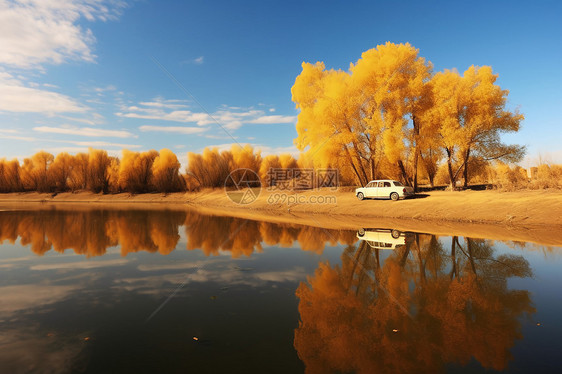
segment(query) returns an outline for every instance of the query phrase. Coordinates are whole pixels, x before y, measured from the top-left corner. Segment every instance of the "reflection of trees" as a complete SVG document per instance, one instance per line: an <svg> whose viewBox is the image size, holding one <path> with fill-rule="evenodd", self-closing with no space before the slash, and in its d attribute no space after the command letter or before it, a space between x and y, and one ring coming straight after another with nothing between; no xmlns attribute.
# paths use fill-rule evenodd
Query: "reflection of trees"
<svg viewBox="0 0 562 374"><path fill-rule="evenodd" d="M339 242L346 244L353 243L356 239L354 232L341 230L326 230L322 228L285 224L281 224L253 221L230 217L223 217L191 215L187 217L186 222L187 250L200 248L207 255L217 255L220 251L230 251L233 257L238 257L242 255L249 256L255 251L261 252L262 248L262 242L269 245L279 244L284 247L288 247L299 244L301 249L322 253L326 243L335 245Z"/></svg>
<svg viewBox="0 0 562 374"><path fill-rule="evenodd" d="M188 250L200 249L207 255L216 255L221 251L229 251L234 258L243 255L250 256L253 252L262 250L262 242L269 245L293 246L299 241L301 248L321 253L326 243L336 244L338 242L348 244L356 241L354 232L333 230L329 232L325 229L286 224L277 224L253 221L229 217L204 216L188 211L160 210L106 210L102 209L82 210L65 210L48 209L29 211L8 211L0 213L0 243L7 240L13 243L19 238L22 245L29 245L34 253L41 255L52 249L61 253L70 248L76 253L91 256L99 256L105 254L108 247L120 245L123 257L132 252L144 251L168 254L176 248L180 238L179 231L181 225L185 226Z"/></svg>
<svg viewBox="0 0 562 374"><path fill-rule="evenodd" d="M528 291L507 290L507 277L531 277L530 265L523 257L512 255L497 255L487 240L453 237L448 251L434 235L408 234L406 244L395 251L381 264L379 250L369 247L363 240L356 246L348 246L342 256L342 265L333 267L326 263L321 264L307 284L301 283L297 291L301 321L295 332L294 344L309 373L340 372L430 372L443 371L446 363L467 364L473 356L483 367L504 370L511 357L509 351L515 340L521 338L519 319L523 314L534 312Z"/></svg>

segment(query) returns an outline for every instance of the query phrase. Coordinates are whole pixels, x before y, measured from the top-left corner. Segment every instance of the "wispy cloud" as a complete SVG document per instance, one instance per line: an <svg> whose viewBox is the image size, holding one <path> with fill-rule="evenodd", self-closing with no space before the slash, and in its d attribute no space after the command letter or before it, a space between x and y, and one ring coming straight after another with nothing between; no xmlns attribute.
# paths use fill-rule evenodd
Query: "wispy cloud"
<svg viewBox="0 0 562 374"><path fill-rule="evenodd" d="M295 116L272 115L271 115L266 115L268 116L261 116L248 122L248 123L255 124L292 124L296 123L297 117Z"/></svg>
<svg viewBox="0 0 562 374"><path fill-rule="evenodd" d="M180 62L180 64L191 64L200 65L204 63L204 56L199 56L199 57L191 59L188 59Z"/></svg>
<svg viewBox="0 0 562 374"><path fill-rule="evenodd" d="M34 131L44 133L49 133L70 135L74 135L90 137L109 137L126 138L137 137L137 136L128 131L122 130L111 130L95 128L84 127L80 128L76 127L56 127L40 126L32 128Z"/></svg>
<svg viewBox="0 0 562 374"><path fill-rule="evenodd" d="M161 98L156 98L152 101L144 102L140 102L139 105L147 107L160 108L177 110L178 109L184 109L188 107L187 104L189 103L185 100L180 100L172 99L168 100Z"/></svg>
<svg viewBox="0 0 562 374"><path fill-rule="evenodd" d="M29 68L36 67L43 63L59 64L69 60L77 60L92 61L96 58L91 49L95 39L91 30L80 25L79 21L83 18L89 21L99 20L104 21L116 18L126 3L118 0L81 0L59 1L29 0L27 1L0 1L0 64L20 68Z"/></svg>
<svg viewBox="0 0 562 374"><path fill-rule="evenodd" d="M30 142L39 142L43 144L41 149L46 151L58 153L59 152L80 152L87 151L89 147L100 148L112 147L122 149L124 148L131 149L141 148L141 145L135 144L116 143L103 141L84 141L70 140L48 139L34 137L15 135L5 135L1 129L0 131L0 139L20 140ZM62 144L72 144L78 147L45 147L46 142Z"/></svg>
<svg viewBox="0 0 562 374"><path fill-rule="evenodd" d="M69 113L84 112L88 109L69 97L58 93L37 88L27 87L20 81L9 74L5 72L0 72L0 111L13 112L46 113L44 114L53 115L57 113Z"/></svg>
<svg viewBox="0 0 562 374"><path fill-rule="evenodd" d="M69 262L50 264L44 264L34 265L30 267L30 270L42 271L47 270L74 269L89 269L101 267L116 266L123 266L130 262L126 259L114 259L110 260L90 261Z"/></svg>
<svg viewBox="0 0 562 374"><path fill-rule="evenodd" d="M208 129L201 127L192 127L170 126L156 126L146 125L141 127L140 125L139 130L143 132L162 132L171 133L186 134L188 135L202 133Z"/></svg>
<svg viewBox="0 0 562 374"><path fill-rule="evenodd" d="M291 154L293 157L298 158L300 151L294 145L290 146L282 147L277 147L254 143L242 143L242 145L248 144L254 148L254 150L261 152L262 156L273 155L277 155L285 153ZM230 150L233 144L231 143L225 143L221 144L210 145L205 148L216 148L220 151ZM202 153L203 148L197 151Z"/></svg>
<svg viewBox="0 0 562 374"><path fill-rule="evenodd" d="M196 112L189 110L185 102L171 102L168 100L159 99L149 102L141 102L137 105L124 107L122 111L115 113L119 117L155 120L189 123L195 124L198 126L207 126L217 123L226 129L230 130L234 130L239 128L245 124L294 124L296 121L296 116L268 115L262 110L258 110L251 108L246 109L237 107L232 107L222 106L212 114L204 111Z"/></svg>

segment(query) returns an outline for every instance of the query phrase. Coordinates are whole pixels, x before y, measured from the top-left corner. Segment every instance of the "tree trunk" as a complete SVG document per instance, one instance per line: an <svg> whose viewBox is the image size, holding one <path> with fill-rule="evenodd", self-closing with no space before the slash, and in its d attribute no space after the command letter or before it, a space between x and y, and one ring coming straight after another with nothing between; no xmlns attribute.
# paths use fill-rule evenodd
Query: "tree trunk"
<svg viewBox="0 0 562 374"><path fill-rule="evenodd" d="M365 184L369 181L364 167L361 161L361 158L359 150L355 142L352 142L354 148L355 154L356 159L361 172L364 178L364 184Z"/></svg>
<svg viewBox="0 0 562 374"><path fill-rule="evenodd" d="M453 173L452 156L452 151L447 147L445 147L447 154L447 161L448 171L450 182L450 187L453 191L454 190L455 184L455 178Z"/></svg>
<svg viewBox="0 0 562 374"><path fill-rule="evenodd" d="M371 180L375 180L376 179L375 174L375 165L374 160L371 154L370 162Z"/></svg>
<svg viewBox="0 0 562 374"><path fill-rule="evenodd" d="M463 187L466 189L468 186L468 162L470 154L470 148L468 148L465 154L464 163L464 167L463 172L464 182Z"/></svg>
<svg viewBox="0 0 562 374"><path fill-rule="evenodd" d="M414 147L413 178L413 184L414 192L418 192L418 165L419 147L418 145L420 129L419 128L419 124L416 120L416 119L415 115L412 116L414 135Z"/></svg>
<svg viewBox="0 0 562 374"><path fill-rule="evenodd" d="M398 162L397 163L400 169L401 173L406 185L408 186L412 186L411 185L410 181L406 173L402 160L398 160Z"/></svg>
<svg viewBox="0 0 562 374"><path fill-rule="evenodd" d="M455 246L457 241L457 237L455 235L452 239L451 246L451 250L452 268L450 277L452 281L456 275L457 280L458 278L458 273L456 257L456 248Z"/></svg>
<svg viewBox="0 0 562 374"><path fill-rule="evenodd" d="M413 174L413 184L414 192L418 192L418 172L417 174L418 166L418 154L416 149L416 152L414 156L413 169L414 169Z"/></svg>
<svg viewBox="0 0 562 374"><path fill-rule="evenodd" d="M358 179L360 185L362 186L366 185L366 183L364 184L358 171L354 163L353 164L353 160L348 148L344 145L343 147L346 152L347 157L354 171L356 176Z"/></svg>

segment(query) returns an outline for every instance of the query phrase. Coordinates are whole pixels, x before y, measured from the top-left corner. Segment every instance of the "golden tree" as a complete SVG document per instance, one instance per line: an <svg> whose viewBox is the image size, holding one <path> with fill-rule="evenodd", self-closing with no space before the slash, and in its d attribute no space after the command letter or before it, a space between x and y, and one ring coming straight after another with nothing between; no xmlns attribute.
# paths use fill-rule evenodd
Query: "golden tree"
<svg viewBox="0 0 562 374"><path fill-rule="evenodd" d="M97 150L90 148L88 156L88 188L93 192L97 193L101 192L106 193L109 191L109 168L111 164L111 159L105 150Z"/></svg>
<svg viewBox="0 0 562 374"><path fill-rule="evenodd" d="M0 159L0 192L17 192L21 190L20 164L17 159L12 160L8 161L4 159Z"/></svg>
<svg viewBox="0 0 562 374"><path fill-rule="evenodd" d="M454 187L461 171L463 171L464 184L466 188L469 178L470 157L478 157L486 161L493 160L515 161L520 160L524 153L525 148L517 145L504 145L499 138L502 133L519 131L520 122L525 118L517 112L511 112L506 109L507 96L509 92L500 88L495 82L498 76L492 73L492 69L488 66L478 67L471 66L462 76L455 70L446 70L435 75L432 80L433 106L427 114L425 120L437 127L437 131L440 136L440 143L446 155L450 186Z"/></svg>
<svg viewBox="0 0 562 374"><path fill-rule="evenodd" d="M145 152L133 152L125 149L119 166L119 185L121 189L134 193L149 192L152 188L150 184L152 178L152 168L154 160L158 155L158 151L152 150Z"/></svg>
<svg viewBox="0 0 562 374"><path fill-rule="evenodd" d="M75 162L73 156L72 156L65 152L60 152L55 158L50 168L51 178L52 182L57 191L67 191L69 184L69 180L73 170Z"/></svg>
<svg viewBox="0 0 562 374"><path fill-rule="evenodd" d="M159 192L164 192L166 193L174 191L178 191L182 189L182 183L179 174L180 164L175 154L168 149L162 149L154 160L152 167L152 183Z"/></svg>
<svg viewBox="0 0 562 374"><path fill-rule="evenodd" d="M410 180L403 162L407 157L406 150L407 142L414 150L414 170L417 170L417 161L421 152L420 141L422 124L421 117L430 104L427 86L431 72L431 65L418 55L418 50L407 44L389 43L363 53L357 63L350 66L349 72L326 70L323 63L309 64L303 62L303 72L297 77L292 90L293 100L300 111L297 124L298 137L294 142L301 151L306 151L312 155L314 163L322 167L332 166L336 163L343 167L351 167L358 183L364 184L370 179L376 178L378 165L385 158L397 165L406 184ZM408 129L408 122L412 122L413 130Z"/></svg>

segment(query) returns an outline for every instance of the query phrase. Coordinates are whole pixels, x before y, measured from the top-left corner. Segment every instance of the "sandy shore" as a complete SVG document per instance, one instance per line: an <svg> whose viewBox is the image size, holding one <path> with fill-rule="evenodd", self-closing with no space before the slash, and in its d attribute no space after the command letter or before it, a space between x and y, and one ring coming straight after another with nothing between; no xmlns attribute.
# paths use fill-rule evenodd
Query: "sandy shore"
<svg viewBox="0 0 562 374"><path fill-rule="evenodd" d="M224 215L272 222L301 224L332 229L351 229L383 227L409 231L426 232L441 235L458 235L509 241L524 241L553 246L562 246L562 190L504 192L492 191L467 191L457 192L435 191L421 194L415 198L395 202L387 200L372 200L358 201L353 193L328 190L297 192L263 190L256 200L247 205L235 204L221 189L189 193L131 195L127 193L103 195L85 192L60 194L20 193L0 194L0 209L54 206L102 206L110 208L193 209L205 214Z"/></svg>

